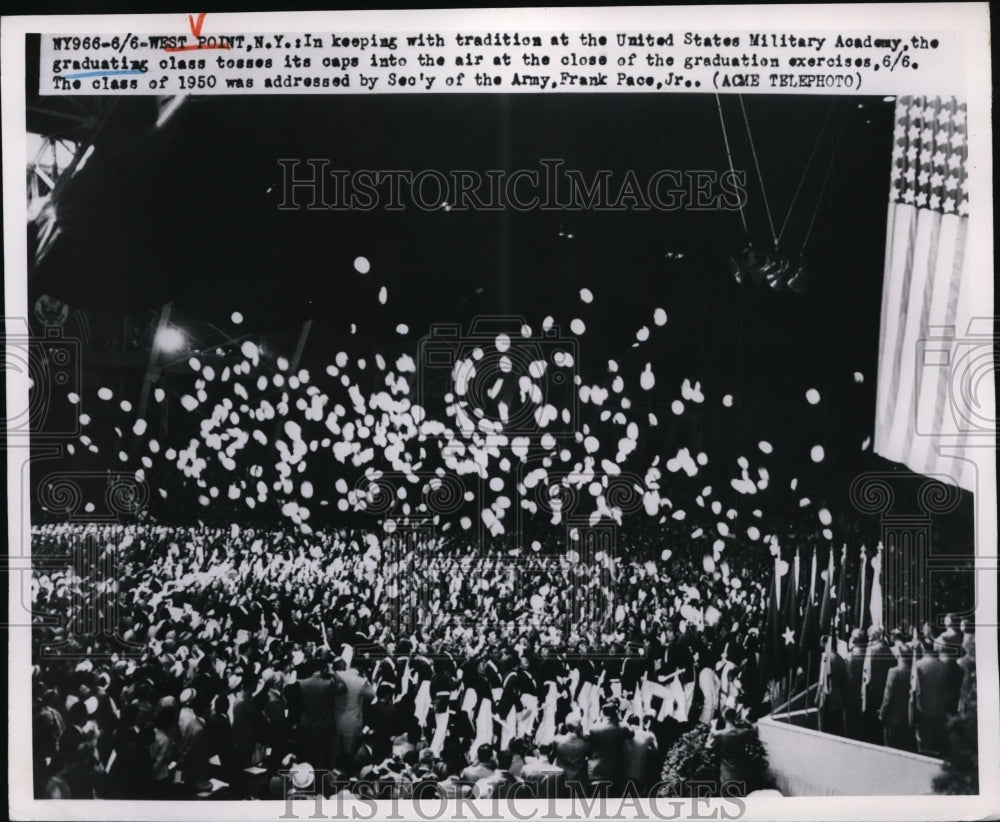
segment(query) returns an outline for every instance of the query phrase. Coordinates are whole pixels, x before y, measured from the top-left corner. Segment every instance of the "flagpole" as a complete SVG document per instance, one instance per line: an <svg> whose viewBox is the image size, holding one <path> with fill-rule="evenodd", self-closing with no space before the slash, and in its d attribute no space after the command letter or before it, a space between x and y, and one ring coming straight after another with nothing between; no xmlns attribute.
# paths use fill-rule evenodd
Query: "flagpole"
<svg viewBox="0 0 1000 822"><path fill-rule="evenodd" d="M807 662L806 669L806 678L805 682L806 686L804 708L807 709L809 704L809 693L811 686L811 653L808 652L806 662Z"/></svg>
<svg viewBox="0 0 1000 822"><path fill-rule="evenodd" d="M794 618L797 613L798 607L798 593L800 558L799 551L796 547L792 568L788 571L794 575L791 580L792 584L791 601L785 606L790 609ZM789 667L787 674L786 693L786 720L790 725L791 705L794 696L792 692L796 667L794 661ZM797 654L792 653L793 658L797 657ZM786 622L786 629L789 627Z"/></svg>
<svg viewBox="0 0 1000 822"><path fill-rule="evenodd" d="M860 604L857 628L863 632L864 615L867 605L865 596L866 590L867 554L866 547L862 543L861 550L859 572L860 577L859 581L860 587Z"/></svg>
<svg viewBox="0 0 1000 822"><path fill-rule="evenodd" d="M786 692L786 721L790 724L792 693L792 687L793 673L790 667L787 675Z"/></svg>

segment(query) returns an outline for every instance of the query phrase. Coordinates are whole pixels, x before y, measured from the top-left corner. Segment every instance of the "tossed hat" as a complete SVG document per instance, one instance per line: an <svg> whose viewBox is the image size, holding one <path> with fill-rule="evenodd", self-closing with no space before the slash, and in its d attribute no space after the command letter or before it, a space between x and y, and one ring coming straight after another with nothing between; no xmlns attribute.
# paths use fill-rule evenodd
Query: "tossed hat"
<svg viewBox="0 0 1000 822"><path fill-rule="evenodd" d="M314 770L310 764L303 762L292 765L289 772L293 787L299 790L303 790L312 786L315 778Z"/></svg>
<svg viewBox="0 0 1000 822"><path fill-rule="evenodd" d="M194 688L188 687L181 691L179 699L181 705L187 705L191 703L196 696L196 692Z"/></svg>
<svg viewBox="0 0 1000 822"><path fill-rule="evenodd" d="M87 714L91 716L95 714L99 706L99 702L96 696L92 696L87 698L84 702L87 712Z"/></svg>

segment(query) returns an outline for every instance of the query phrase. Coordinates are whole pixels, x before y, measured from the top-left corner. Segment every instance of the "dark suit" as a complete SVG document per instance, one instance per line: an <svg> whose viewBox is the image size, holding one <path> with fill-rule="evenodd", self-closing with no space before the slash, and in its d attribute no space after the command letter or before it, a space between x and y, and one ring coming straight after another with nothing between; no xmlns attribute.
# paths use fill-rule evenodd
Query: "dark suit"
<svg viewBox="0 0 1000 822"><path fill-rule="evenodd" d="M586 783L588 778L587 764L590 747L589 743L574 732L555 736L553 740L554 764L562 770L564 776L560 781L560 786L566 786L569 790L573 790L576 784L582 785Z"/></svg>
<svg viewBox="0 0 1000 822"><path fill-rule="evenodd" d="M152 788L152 758L147 741L140 732L132 728L124 728L117 733L114 740L115 759L108 773L110 791L112 798L141 799L148 797ZM194 783L184 779L189 785Z"/></svg>
<svg viewBox="0 0 1000 822"><path fill-rule="evenodd" d="M632 734L629 729L615 722L604 721L592 727L589 736L591 755L589 766L589 775L591 783L602 782L609 783L614 796L620 795L625 773L625 747Z"/></svg>
<svg viewBox="0 0 1000 822"><path fill-rule="evenodd" d="M957 713L962 677L961 669L952 658L946 661L934 657L926 657L917 663L915 711L916 733L919 752L931 755L941 755L946 752L947 742L945 725L948 717Z"/></svg>
<svg viewBox="0 0 1000 822"><path fill-rule="evenodd" d="M844 734L848 678L846 661L838 654L834 652L828 654L829 673L826 683L820 682L819 692L817 698L819 730L823 732L840 735Z"/></svg>
<svg viewBox="0 0 1000 822"><path fill-rule="evenodd" d="M298 724L296 738L296 753L298 761L310 763L316 769L329 769L333 763L336 729L334 709L335 697L347 688L340 678L327 679L315 674L297 683Z"/></svg>
<svg viewBox="0 0 1000 822"><path fill-rule="evenodd" d="M220 763L220 776L222 781L231 782L237 778L240 770L239 761L233 741L232 727L227 715L214 712L206 719L205 728L209 754L218 756Z"/></svg>
<svg viewBox="0 0 1000 822"><path fill-rule="evenodd" d="M243 693L236 700L233 706L232 737L238 760L239 766L244 769L252 764L260 728L259 712L251 696Z"/></svg>
<svg viewBox="0 0 1000 822"><path fill-rule="evenodd" d="M879 712L885 692L888 673L895 665L895 658L889 646L880 639L874 641L869 645L866 656L870 671L870 675L865 696L864 735L865 740L878 745L884 740L879 716Z"/></svg>
<svg viewBox="0 0 1000 822"><path fill-rule="evenodd" d="M888 671L881 704L878 710L878 716L883 729L883 742L887 746L908 750L912 749L912 732L910 726L910 691L911 669L909 665L897 665Z"/></svg>
<svg viewBox="0 0 1000 822"><path fill-rule="evenodd" d="M405 730L404 723L404 718L399 707L385 699L381 699L373 704L365 704L363 711L366 725L374 732L374 738L371 743L375 760L380 763L392 755L392 738Z"/></svg>
<svg viewBox="0 0 1000 822"><path fill-rule="evenodd" d="M848 680L845 709L845 717L846 735L852 738L860 739L862 729L862 688L866 650L866 646L855 646L851 648L851 654L848 663Z"/></svg>

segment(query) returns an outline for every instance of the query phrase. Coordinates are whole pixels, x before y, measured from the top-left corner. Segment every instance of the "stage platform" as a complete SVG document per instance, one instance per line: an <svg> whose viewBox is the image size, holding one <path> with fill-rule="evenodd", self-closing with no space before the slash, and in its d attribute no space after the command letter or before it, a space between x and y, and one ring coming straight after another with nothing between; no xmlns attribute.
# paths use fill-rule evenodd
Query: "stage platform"
<svg viewBox="0 0 1000 822"><path fill-rule="evenodd" d="M759 735L768 752L771 772L781 793L786 796L859 795L926 795L932 793L931 784L933 778L940 773L942 760L816 731L816 713L814 708L805 707L805 695L801 694L788 706L783 706L757 723Z"/></svg>

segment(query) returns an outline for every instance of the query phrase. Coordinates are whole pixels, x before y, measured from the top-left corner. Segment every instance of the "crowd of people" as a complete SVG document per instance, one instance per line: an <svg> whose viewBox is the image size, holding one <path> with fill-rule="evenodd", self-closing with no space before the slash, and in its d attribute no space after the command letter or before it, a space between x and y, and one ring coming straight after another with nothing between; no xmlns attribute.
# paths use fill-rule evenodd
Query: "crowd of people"
<svg viewBox="0 0 1000 822"><path fill-rule="evenodd" d="M653 541L586 558L569 551L514 561L517 551L501 545L484 552L456 540L406 541L347 531L290 532L132 524L36 525L33 530L34 757L36 794L48 797L280 797L296 791L401 796L432 790L446 796L499 796L519 792L564 796L576 789L645 793L656 789L663 756L680 734L699 722L712 726L727 754L727 780L739 782L739 756L731 744L760 699L757 645L767 558L750 552L740 568L702 563L701 549L678 542L669 552ZM51 616L88 614L87 623Z"/></svg>
<svg viewBox="0 0 1000 822"><path fill-rule="evenodd" d="M972 626L948 613L943 632L936 636L931 625L925 622L920 632L889 631L873 625L867 632L855 628L845 648L830 637L822 638L825 647L815 702L817 707L820 730L936 757L946 756L949 752L947 720L964 712L975 698L976 688L975 634Z"/></svg>

